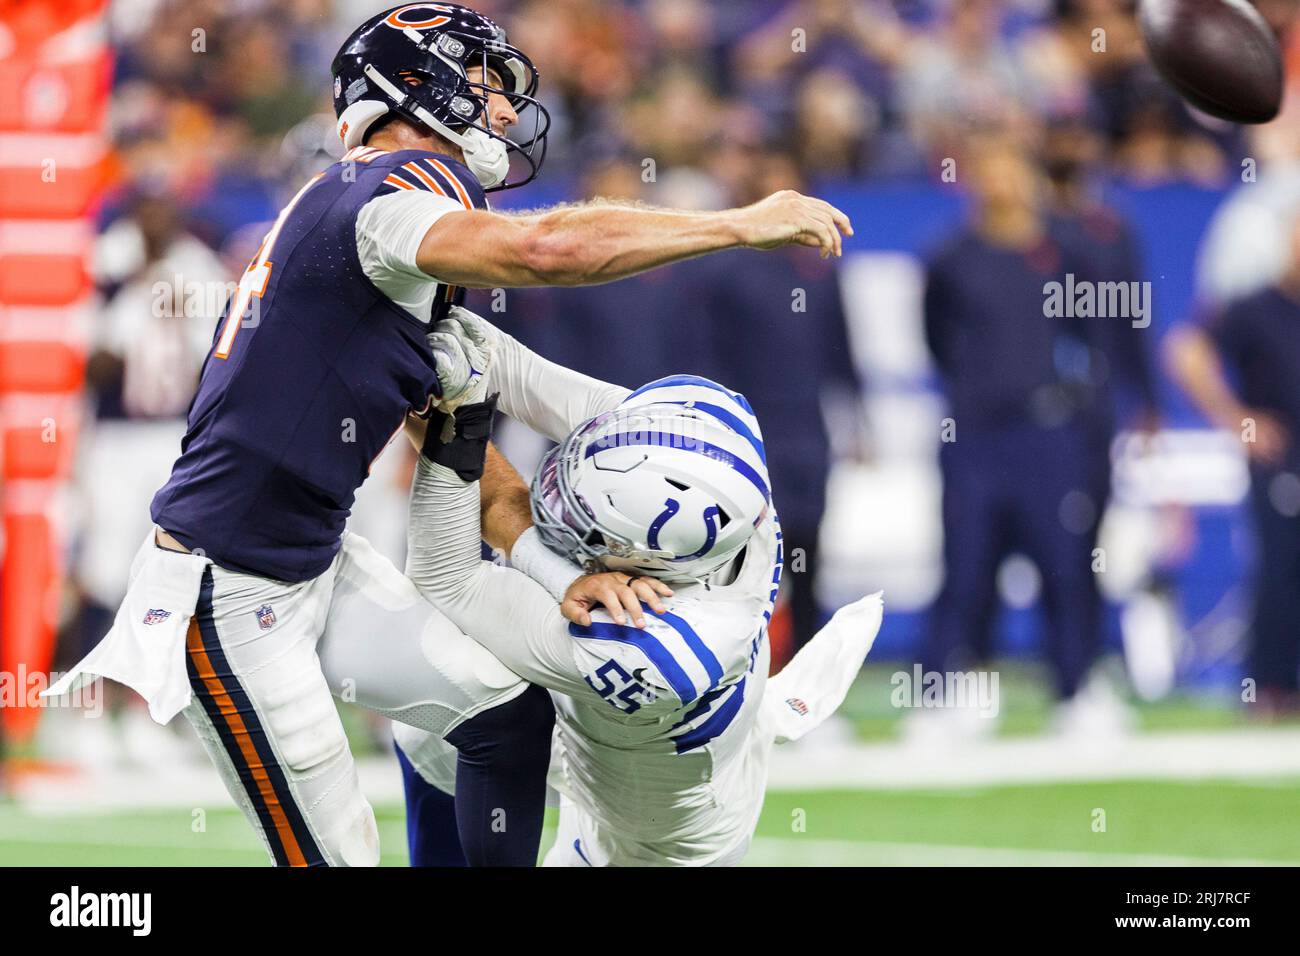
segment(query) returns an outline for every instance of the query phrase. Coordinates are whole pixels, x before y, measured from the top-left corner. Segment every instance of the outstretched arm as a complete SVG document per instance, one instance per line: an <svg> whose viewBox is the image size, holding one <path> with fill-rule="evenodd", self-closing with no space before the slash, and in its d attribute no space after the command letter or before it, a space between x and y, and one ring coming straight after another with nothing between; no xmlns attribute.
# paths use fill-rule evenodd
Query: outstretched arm
<svg viewBox="0 0 1300 956"><path fill-rule="evenodd" d="M602 201L564 206L525 215L507 215L481 210L445 213L426 233L415 258L420 270L446 283L470 287L577 286L609 282L664 265L716 251L742 247L769 249L791 244L818 248L823 257L841 254L841 234L853 235L849 217L825 202L787 189L747 207L721 211L689 212Z"/></svg>

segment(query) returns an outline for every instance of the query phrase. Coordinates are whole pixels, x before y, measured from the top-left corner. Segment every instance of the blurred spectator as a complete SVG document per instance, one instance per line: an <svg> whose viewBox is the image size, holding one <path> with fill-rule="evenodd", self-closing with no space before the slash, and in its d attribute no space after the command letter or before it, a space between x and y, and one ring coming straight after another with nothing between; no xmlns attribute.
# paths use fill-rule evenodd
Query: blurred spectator
<svg viewBox="0 0 1300 956"><path fill-rule="evenodd" d="M898 82L900 99L914 136L927 150L932 160L953 155L961 134L969 127L994 124L1010 130L1025 122L1031 105L1030 77L1000 31L1006 11L1002 0L951 0L936 31L921 38L902 65Z"/></svg>
<svg viewBox="0 0 1300 956"><path fill-rule="evenodd" d="M823 69L838 70L874 102L888 102L892 99L893 69L907 56L910 33L890 4L873 0L794 0L772 17L756 16L753 30L739 42L735 56L737 90L768 100L769 113L790 106L779 99L808 74Z"/></svg>
<svg viewBox="0 0 1300 956"><path fill-rule="evenodd" d="M1107 449L1097 422L1106 386L1095 340L1099 323L1127 321L1122 318L1073 322L1046 314L1047 284L1071 274L1091 278L1093 267L1048 221L1042 179L1030 159L1011 137L986 133L969 140L959 167L974 201L973 220L929 262L924 301L925 334L950 406L940 451L945 580L932 614L921 657L926 671L962 670L987 643L998 605L997 576L1001 560L1013 550L1026 554L1037 566L1041 580L1047 650L1061 707L1056 721L1064 733L1118 730L1124 718L1118 702L1101 690L1083 692L1090 667L1099 652L1101 601L1090 567L1103 503L1107 494ZM922 734L940 718L968 716L958 711L919 711L914 725ZM988 727L987 720L966 727Z"/></svg>
<svg viewBox="0 0 1300 956"><path fill-rule="evenodd" d="M1086 171L1103 170L1145 183L1220 180L1240 163L1240 132L1193 116L1150 72L1137 35L1133 0L1058 0L1043 7L993 0L470 0L501 21L540 67L543 97L556 122L545 179L524 203L600 195L632 200L715 206L795 183L852 187L902 177L934 177L936 157L957 156L967 128L995 120L1029 143L1043 116L1066 112L1079 122L1045 142L1053 212L989 213L954 246L1040 292L1043 248L1056 248L1063 265L1080 243L1091 247L1075 271L1120 276L1138 270L1129 226L1098 203ZM174 428L178 400L212 331L212 317L190 317L175 299L155 315L143 294L159 273L233 281L285 199L338 151L328 92L328 59L358 18L385 5L375 0L145 0L111 7L116 60L111 115L118 177L107 198L101 268L107 301L89 373L101 420L83 452L91 475L122 459L113 442ZM549 357L629 386L676 371L702 371L748 394L773 435L774 479L790 547L802 548L809 570L790 574L796 632L802 640L816 627L812 580L829 442L861 455L859 393L844 334L835 268L793 251L755 270L744 253L586 290L511 290L499 301L481 292L471 304ZM958 421L963 440L982 428L1023 450L1058 433L1065 451L1093 469L1072 523L1076 547L1090 540L1106 491L1107 379L1070 392L1047 367L1044 386L1014 424ZM1123 329L1048 330L1040 318L1027 346L1022 328L991 353L998 362L1022 347L1032 356L998 385L1013 390L1044 363L1048 342L1085 342L1107 358L1092 369L1135 382L1142 404L1150 403L1137 341ZM88 607L114 606L124 567L103 558L113 491L90 484L84 559ZM392 514L408 463L393 454L390 480L372 482L371 533L400 549L400 515ZM976 279L954 252L930 275L935 307L959 329L984 292L967 288L945 307L944 285ZM1057 668L1063 675L1087 666L1095 633L1081 620L1052 645L1084 647ZM1300 124L1280 121L1266 128L1274 154L1296 155ZM1263 0L1260 7L1280 32L1295 19L1295 0ZM956 404L967 385L964 359L948 354L944 374ZM1036 223L1043 236L1007 241L1000 224L1016 217ZM826 428L820 404L838 395L852 425ZM144 466L123 477L123 496L162 480ZM1047 587L1049 604L1070 595L1090 614L1089 599L1060 581ZM806 313L783 314L792 288L806 291ZM985 205L1005 210L1017 204L989 183ZM775 355L802 371L784 378L770 374ZM978 622L968 625L974 654L986 648ZM1300 37L1290 31L1289 60L1300 63ZM122 528L123 549L145 532ZM946 469L966 453L945 447ZM1043 494L1066 493L1046 475ZM1105 52L1093 50L1096 29L1104 30ZM1075 680L1058 674L1063 693Z"/></svg>
<svg viewBox="0 0 1300 956"><path fill-rule="evenodd" d="M1131 176L1153 183L1185 178L1207 183L1220 181L1227 171L1222 150L1237 139L1228 125L1206 118L1208 125L1197 123L1189 110L1159 78L1147 60L1136 21L1134 0L1055 0L1053 21L1021 43L1022 58L1032 76L1038 109L1050 113L1089 111L1089 121L1115 165Z"/></svg>
<svg viewBox="0 0 1300 956"><path fill-rule="evenodd" d="M1288 267L1275 283L1228 304L1200 329L1186 327L1171 335L1168 346L1171 372L1211 422L1241 438L1250 465L1250 509L1255 525L1257 545L1254 570L1255 602L1251 648L1245 676L1256 681L1257 706L1266 717L1300 713L1300 548L1300 397L1300 263L1300 220L1293 205Z"/></svg>
<svg viewBox="0 0 1300 956"><path fill-rule="evenodd" d="M76 615L57 648L61 660L76 660L106 633L125 594L134 554L152 528L146 505L167 477L185 431L185 419L218 314L228 293L227 270L215 254L183 228L179 206L166 194L141 193L131 198L128 214L117 219L101 236L96 249L96 278L106 298L87 359L87 384L95 420L83 431L76 472L80 523L69 580L77 600ZM119 741L106 734L99 721L77 721L81 741L64 741L61 747L94 762L108 761L119 743L136 763L159 765L177 758L178 739L150 720L139 698L123 694Z"/></svg>
<svg viewBox="0 0 1300 956"><path fill-rule="evenodd" d="M763 426L774 501L782 521L785 573L795 650L813 637L821 623L815 588L819 537L832 451L826 412L840 425L839 450L863 458L865 421L861 404L862 388L853 363L836 265L804 249L793 248L772 253L737 251L697 260L680 267L686 281L676 306L683 324L704 329L710 340L706 360L693 365L683 356L681 371L701 372L747 397ZM782 188L804 188L793 155L770 149L752 153L743 178L732 184L732 204L747 204Z"/></svg>
<svg viewBox="0 0 1300 956"><path fill-rule="evenodd" d="M601 379L633 388L663 376L684 371L695 371L707 344L705 329L685 316L679 266L651 271L617 282L585 288L545 287L471 293L465 304L549 359ZM638 160L618 157L592 166L583 182L584 195L628 202L643 200L650 194ZM508 424L500 442L504 453L525 473L541 449L521 434L528 430Z"/></svg>
<svg viewBox="0 0 1300 956"><path fill-rule="evenodd" d="M1091 273L1100 282L1136 283L1144 279L1139 246L1133 227L1121 213L1102 198L1099 187L1099 167L1105 147L1101 136L1080 114L1066 114L1055 119L1047 125L1042 148L1042 161L1046 178L1048 208L1056 228L1092 261ZM1119 320L1095 324L1094 332L1113 384L1127 389L1128 406L1136 406L1139 425L1148 432L1156 428L1157 400L1148 342L1153 332L1152 327ZM1100 432L1099 440L1108 446L1118 422L1107 403L1099 402L1094 420Z"/></svg>
<svg viewBox="0 0 1300 956"><path fill-rule="evenodd" d="M492 293L477 293L469 304L495 323L552 360L607 381L633 387L673 372L689 370L694 357L702 354L702 331L681 318L681 293L672 269L659 269L606 285L581 288L548 287L504 290L498 300L505 308L495 305ZM612 159L592 168L584 180L585 194L617 201L637 201L649 195L638 161L632 159Z"/></svg>
<svg viewBox="0 0 1300 956"><path fill-rule="evenodd" d="M97 252L99 280L108 295L88 359L87 380L95 415L95 425L86 432L79 469L86 521L76 576L92 618L101 619L87 636L93 643L107 630L108 618L124 597L131 558L151 526L144 505L165 481L185 429L185 418L216 319L227 295L226 270L213 252L183 229L177 204L165 195L137 196L130 214L117 220L101 237Z"/></svg>

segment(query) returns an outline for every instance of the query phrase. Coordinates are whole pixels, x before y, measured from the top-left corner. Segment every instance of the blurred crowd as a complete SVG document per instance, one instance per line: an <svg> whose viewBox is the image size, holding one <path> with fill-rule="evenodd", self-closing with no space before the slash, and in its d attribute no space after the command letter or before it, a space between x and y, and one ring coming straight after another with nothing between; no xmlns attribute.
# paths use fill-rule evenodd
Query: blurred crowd
<svg viewBox="0 0 1300 956"><path fill-rule="evenodd" d="M1121 175L1149 183L1183 179L1216 184L1235 174L1239 128L1193 115L1160 83L1143 57L1130 0L644 0L483 0L478 5L505 25L541 70L543 99L555 120L547 178L572 192L592 166L616 158L653 158L660 171L690 182L697 202L723 204L749 152L774 143L789 145L805 179L816 185L832 180L935 179L963 129L979 122L1027 126L1058 116L1080 116L1104 141L1106 166ZM135 0L112 6L117 59L113 125L122 163L118 200L107 208L109 217L139 192L168 195L180 205L190 230L212 247L242 262L250 225L270 217L285 189L335 147L328 75L330 57L351 26L381 4L348 0L244 0ZM1280 27L1294 14L1291 0L1266 0L1258 6Z"/></svg>
<svg viewBox="0 0 1300 956"><path fill-rule="evenodd" d="M999 143L985 145L969 183L977 202L961 254L932 262L926 305L927 340L953 403L962 401L961 335L981 274L970 263L987 254L990 272L1024 284L1027 310L1040 314L1037 242L1047 234L1064 249L1090 247L1077 272L1128 280L1140 271L1128 225L1092 200L1086 184L1102 175L1150 186L1179 181L1221 187L1239 180L1245 132L1193 112L1162 85L1143 56L1131 0L479 0L471 5L497 18L537 65L553 126L543 179L519 195L497 194L504 206L600 195L703 209L751 202L777 188L834 189L870 183L944 183L945 161L993 128ZM149 527L145 502L166 477L212 326L219 308L207 292L240 274L281 205L306 178L340 154L331 103L329 60L350 29L384 4L360 0L133 0L111 6L116 63L111 121L118 167L103 209L95 275L105 303L87 373L98 426L87 434L84 473L114 469L121 481L87 483L72 576L77 594L60 657L72 659L105 631L126 584L125 560ZM629 386L682 369L710 375L745 393L784 451L771 465L790 552L797 546L809 573L789 575L793 644L810 637L820 616L811 584L831 456L862 457L868 442L836 268L811 256L734 253L599 289L512 292L492 319L551 357ZM1022 514L1020 522L1052 527L1019 543L1045 561L1058 695L1076 696L1096 651L1099 604L1086 564L1108 491L1107 443L1122 422L1094 395L1071 445L1053 431L1050 453L1018 424L990 423L1029 462L1056 455L1061 477L1092 468L1089 495L1070 516ZM982 540L972 514L993 514L965 479L991 469L944 450L946 486L976 497L949 502L948 577L922 656L938 668L981 653L1000 544ZM1155 415L1147 344L1100 343L1138 398L1139 417ZM1285 117L1249 144L1254 156L1300 156L1300 125ZM1261 0L1258 6L1285 39L1288 64L1300 61L1293 0ZM371 535L401 537L402 512L394 510ZM1015 348L987 360L1028 376ZM405 478L397 467L372 481L400 494ZM1008 230L1023 262L998 259ZM793 288L802 290L799 322L788 321ZM618 349L611 348L607 316L620 315ZM778 364L813 373L793 379L772 372ZM1032 202L1033 178L1044 174L1049 188ZM157 308L159 281L168 284L167 301Z"/></svg>

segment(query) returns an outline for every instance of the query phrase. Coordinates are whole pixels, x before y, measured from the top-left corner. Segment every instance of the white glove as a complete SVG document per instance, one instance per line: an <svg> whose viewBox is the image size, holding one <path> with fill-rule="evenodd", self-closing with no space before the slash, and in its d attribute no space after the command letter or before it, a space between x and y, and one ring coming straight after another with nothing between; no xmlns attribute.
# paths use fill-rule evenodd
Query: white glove
<svg viewBox="0 0 1300 956"><path fill-rule="evenodd" d="M426 338L435 356L437 372L443 392L442 398L436 403L439 408L449 413L462 404L480 402L487 396L487 373L491 363L495 341L491 325L470 311L458 306L453 306L445 319L438 322Z"/></svg>

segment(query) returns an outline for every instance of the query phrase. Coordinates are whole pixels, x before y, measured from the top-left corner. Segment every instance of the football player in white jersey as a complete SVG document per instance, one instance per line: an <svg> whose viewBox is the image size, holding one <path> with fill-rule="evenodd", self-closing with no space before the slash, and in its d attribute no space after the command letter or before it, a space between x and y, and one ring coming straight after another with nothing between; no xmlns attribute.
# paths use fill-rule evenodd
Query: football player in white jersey
<svg viewBox="0 0 1300 956"><path fill-rule="evenodd" d="M873 641L883 612L879 594L844 607L781 674L769 681L767 629L782 572L781 532L768 485L762 433L745 398L703 378L685 375L663 379L631 392L555 366L467 311L455 310L474 367L489 369L452 420L431 421L412 490L407 574L430 602L524 679L551 690L558 714L551 779L562 795L560 831L547 865L736 864L747 850L762 804L771 744L800 736L839 706ZM516 570L480 560L479 490L472 463L486 445L486 427L498 402L501 410L559 443L542 462L530 491L535 523L509 550ZM660 608L644 607L644 629L617 623L602 609L571 625L560 612L565 590L585 569L619 570L668 585ZM450 747L436 736L400 724L393 729L400 747L424 779L446 791L455 786Z"/></svg>

